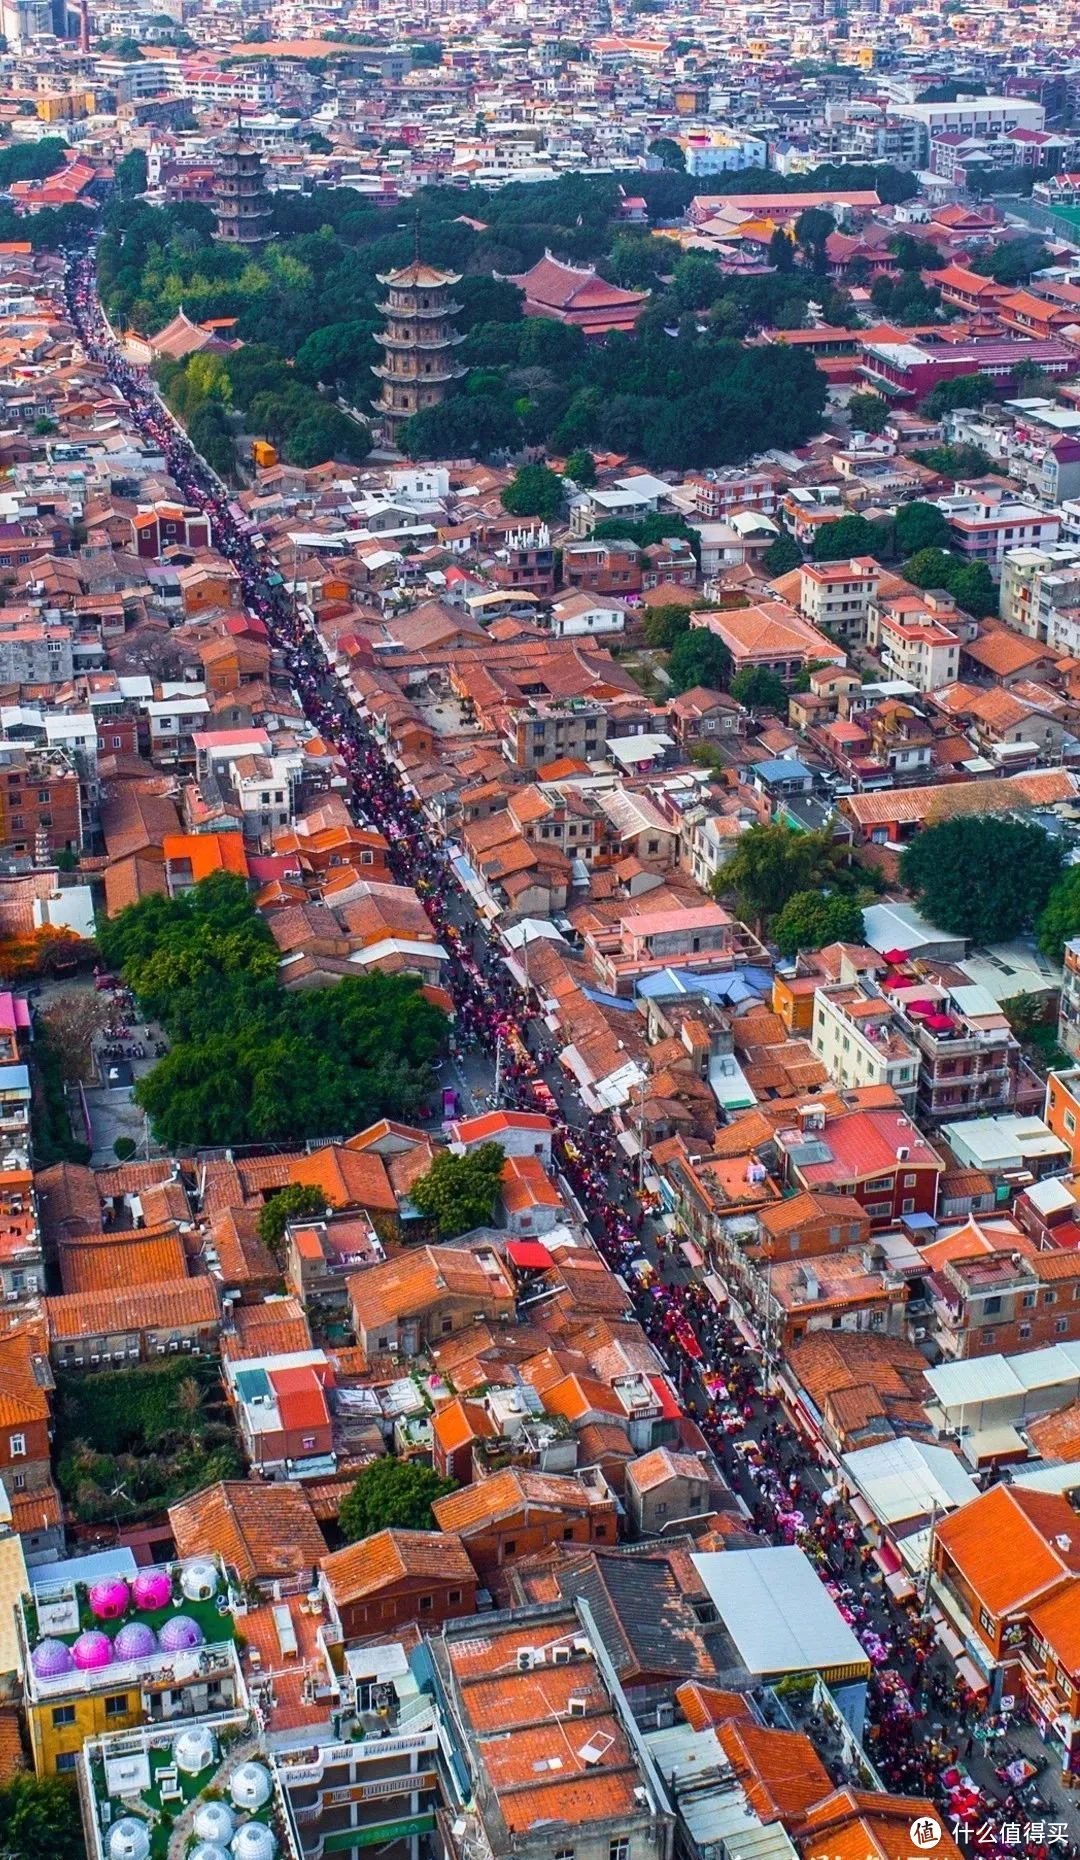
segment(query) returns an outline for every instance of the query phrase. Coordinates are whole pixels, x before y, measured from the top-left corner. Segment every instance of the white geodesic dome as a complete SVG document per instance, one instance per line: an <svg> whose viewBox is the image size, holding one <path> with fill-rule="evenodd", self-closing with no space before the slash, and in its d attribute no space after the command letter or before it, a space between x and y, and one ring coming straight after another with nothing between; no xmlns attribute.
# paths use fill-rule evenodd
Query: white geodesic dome
<svg viewBox="0 0 1080 1860"><path fill-rule="evenodd" d="M230 1784L231 1799L237 1807L252 1812L262 1807L270 1798L272 1787L270 1774L264 1765L253 1761L249 1761L242 1764L233 1774Z"/></svg>
<svg viewBox="0 0 1080 1860"><path fill-rule="evenodd" d="M109 1860L147 1860L150 1850L150 1836L144 1824L133 1817L127 1816L117 1821L109 1831L107 1846Z"/></svg>

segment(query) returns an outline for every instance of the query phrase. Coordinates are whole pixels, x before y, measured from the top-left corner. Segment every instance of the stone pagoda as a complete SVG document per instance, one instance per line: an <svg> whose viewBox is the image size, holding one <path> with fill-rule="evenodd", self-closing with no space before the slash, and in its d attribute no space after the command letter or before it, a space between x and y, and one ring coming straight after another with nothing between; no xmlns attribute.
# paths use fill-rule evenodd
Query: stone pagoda
<svg viewBox="0 0 1080 1860"><path fill-rule="evenodd" d="M463 339L456 331L452 320L462 307L450 296L461 275L444 272L424 263L417 257L408 267L378 276L388 300L378 305L387 325L376 339L384 351L384 361L373 370L383 383L380 397L374 404L387 438L393 443L404 421L417 412L442 402L452 382L466 373L452 358L452 349Z"/></svg>
<svg viewBox="0 0 1080 1860"><path fill-rule="evenodd" d="M244 136L239 121L236 130L218 144L215 153L214 203L217 220L216 236L220 241L252 247L265 242L269 235L268 225L271 208L264 184L262 155Z"/></svg>

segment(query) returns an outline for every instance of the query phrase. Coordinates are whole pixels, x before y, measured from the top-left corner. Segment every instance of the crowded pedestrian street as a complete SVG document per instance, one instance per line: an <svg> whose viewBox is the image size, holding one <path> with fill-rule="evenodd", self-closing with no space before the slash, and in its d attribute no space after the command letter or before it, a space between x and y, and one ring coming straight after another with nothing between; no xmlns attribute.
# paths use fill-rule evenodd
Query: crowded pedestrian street
<svg viewBox="0 0 1080 1860"><path fill-rule="evenodd" d="M159 448L180 494L210 518L214 543L237 572L248 609L264 623L314 730L334 745L347 770L355 818L385 834L393 876L414 887L451 958L446 976L456 1009L446 1078L479 1110L492 1103L545 1112L554 1122L557 1166L601 1254L628 1286L638 1318L682 1399L684 1445L709 1448L743 1510L746 1525L762 1542L800 1546L809 1556L872 1664L864 1769L851 1745L828 1757L836 1781L931 1798L959 1840L981 1854L1080 1854L1080 1823L1032 1726L1013 1716L988 1717L936 1637L934 1618L921 1597L895 1600L817 1441L807 1439L763 1363L759 1341L729 1305L718 1304L700 1272L656 1218L655 1197L643 1195L610 1116L590 1113L560 1065L543 1018L514 982L501 945L481 923L457 878L449 850L429 836L421 809L332 672L315 629L286 586L271 584L226 488L208 469L159 400L148 377L125 361L98 307L93 255L69 255L67 306L89 356L105 370L146 440Z"/></svg>

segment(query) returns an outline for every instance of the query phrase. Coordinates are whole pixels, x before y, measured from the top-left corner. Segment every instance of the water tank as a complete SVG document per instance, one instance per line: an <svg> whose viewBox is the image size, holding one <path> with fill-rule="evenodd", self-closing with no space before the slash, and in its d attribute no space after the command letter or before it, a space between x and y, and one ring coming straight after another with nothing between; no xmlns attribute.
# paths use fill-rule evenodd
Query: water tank
<svg viewBox="0 0 1080 1860"><path fill-rule="evenodd" d="M249 1760L239 1766L232 1776L230 1787L231 1798L238 1808L253 1812L261 1807L269 1800L272 1790L271 1777L264 1765Z"/></svg>
<svg viewBox="0 0 1080 1860"><path fill-rule="evenodd" d="M204 1841L199 1843L187 1854L187 1860L229 1860L228 1849L215 1842Z"/></svg>
<svg viewBox="0 0 1080 1860"><path fill-rule="evenodd" d="M148 1830L142 1822L128 1815L117 1821L109 1831L107 1845L109 1860L147 1860L150 1850L150 1838Z"/></svg>
<svg viewBox="0 0 1080 1860"><path fill-rule="evenodd" d="M203 1841L225 1845L230 1841L235 1831L236 1823L234 1813L225 1802L212 1800L203 1803L195 1813L192 1825L194 1834Z"/></svg>
<svg viewBox="0 0 1080 1860"><path fill-rule="evenodd" d="M220 1585L219 1573L215 1564L207 1558L193 1558L181 1567L180 1584L183 1595L190 1601L202 1601L212 1599Z"/></svg>

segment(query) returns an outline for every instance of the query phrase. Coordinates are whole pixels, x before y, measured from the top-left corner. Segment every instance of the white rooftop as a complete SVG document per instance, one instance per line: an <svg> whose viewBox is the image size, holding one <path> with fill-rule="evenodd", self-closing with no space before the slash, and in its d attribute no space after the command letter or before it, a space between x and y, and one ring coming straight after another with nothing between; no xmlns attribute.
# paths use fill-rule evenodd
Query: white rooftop
<svg viewBox="0 0 1080 1860"><path fill-rule="evenodd" d="M860 1449L843 1456L844 1469L880 1519L887 1525L897 1525L907 1521L953 1510L978 1495L978 1488L951 1450L905 1437Z"/></svg>
<svg viewBox="0 0 1080 1860"><path fill-rule="evenodd" d="M841 1667L868 1666L867 1658L855 1635L829 1595L807 1555L795 1545L692 1555L691 1559L745 1667L752 1675L764 1677L804 1672L822 1672Z"/></svg>

